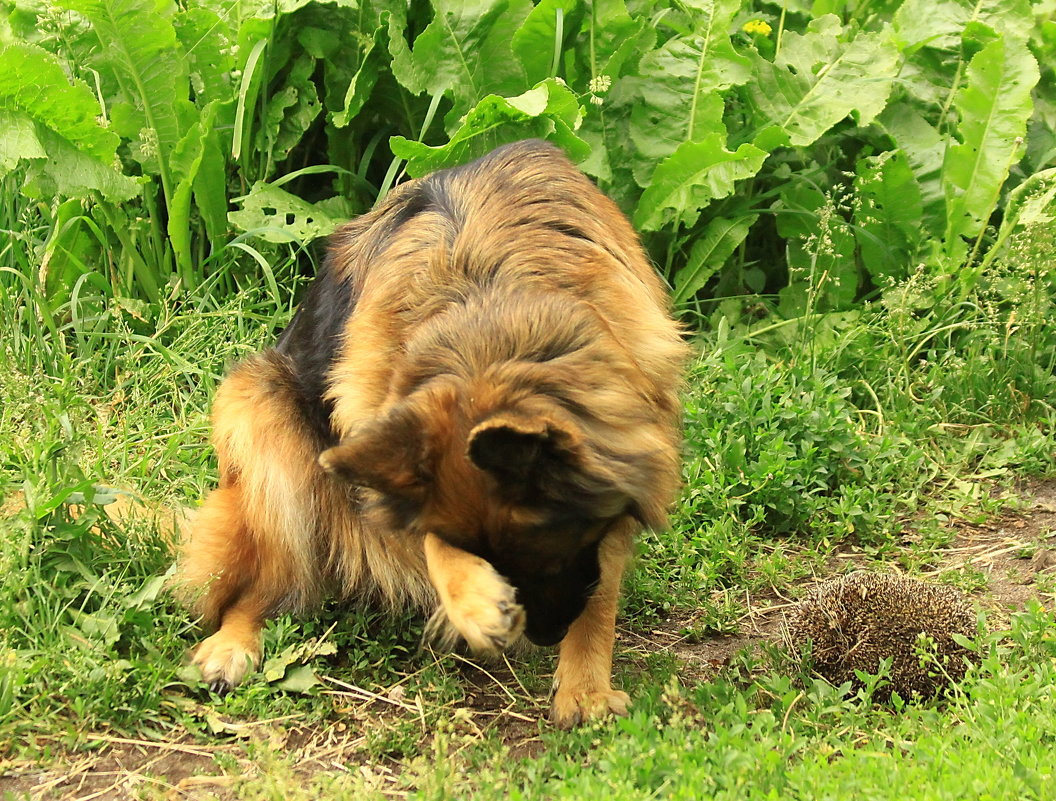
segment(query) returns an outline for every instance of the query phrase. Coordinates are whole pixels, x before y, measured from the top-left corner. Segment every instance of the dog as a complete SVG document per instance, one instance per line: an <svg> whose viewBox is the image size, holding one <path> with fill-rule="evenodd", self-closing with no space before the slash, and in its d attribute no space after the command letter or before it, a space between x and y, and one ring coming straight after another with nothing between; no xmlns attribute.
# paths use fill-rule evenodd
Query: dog
<svg viewBox="0 0 1056 801"><path fill-rule="evenodd" d="M543 141L526 141L501 147L478 160L399 185L375 208L334 233L322 268L277 344L235 366L217 391L212 430L221 478L196 514L178 558L178 592L213 633L194 650L192 660L215 691L228 690L261 661L261 628L270 616L309 609L326 594L436 610L426 631L457 634L476 652L498 653L521 638L559 649L551 719L564 728L591 717L625 713L630 699L610 684L619 588L637 531L662 527L680 482L679 392L686 345L669 312L665 291L625 216L555 148Z"/></svg>

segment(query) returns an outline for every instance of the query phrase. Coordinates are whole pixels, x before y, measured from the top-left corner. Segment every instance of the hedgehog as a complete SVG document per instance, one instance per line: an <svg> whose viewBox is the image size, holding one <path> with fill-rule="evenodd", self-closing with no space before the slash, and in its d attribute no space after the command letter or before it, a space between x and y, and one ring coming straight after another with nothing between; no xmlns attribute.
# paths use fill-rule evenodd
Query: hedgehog
<svg viewBox="0 0 1056 801"><path fill-rule="evenodd" d="M928 583L900 575L859 571L822 583L786 614L784 636L792 653L801 652L810 641L814 671L837 686L849 681L853 690L863 686L854 671L877 674L882 659L891 658L889 681L875 690L874 699L886 702L894 690L902 699L927 698L941 693L963 678L969 662L978 660L975 654L955 642L952 635L974 636L977 632L976 617L969 599L953 587Z"/></svg>

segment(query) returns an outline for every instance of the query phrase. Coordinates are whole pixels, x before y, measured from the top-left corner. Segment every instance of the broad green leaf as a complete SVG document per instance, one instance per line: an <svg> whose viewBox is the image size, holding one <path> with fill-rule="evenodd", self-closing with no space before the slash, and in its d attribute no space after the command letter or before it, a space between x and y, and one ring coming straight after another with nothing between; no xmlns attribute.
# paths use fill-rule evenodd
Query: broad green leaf
<svg viewBox="0 0 1056 801"><path fill-rule="evenodd" d="M348 84L340 111L331 115L331 120L335 127L345 127L362 109L377 81L381 66L377 47L378 39L382 34L382 29L378 28L371 37L360 37L359 65Z"/></svg>
<svg viewBox="0 0 1056 801"><path fill-rule="evenodd" d="M673 154L658 165L652 177L650 185L643 194L634 215L634 223L643 231L657 230L671 224L694 225L701 211L711 200L728 196L733 192L736 181L755 175L760 169L768 154L754 145L745 142L734 152L726 150L724 132L712 132L700 141L683 143Z"/></svg>
<svg viewBox="0 0 1056 801"><path fill-rule="evenodd" d="M1023 226L1048 225L1056 221L1056 167L1034 174L1010 193L1006 208L1010 219Z"/></svg>
<svg viewBox="0 0 1056 801"><path fill-rule="evenodd" d="M77 627L89 640L94 640L101 643L104 647L108 648L113 645L119 640L121 635L120 624L117 618L100 611L91 613L72 608L68 611Z"/></svg>
<svg viewBox="0 0 1056 801"><path fill-rule="evenodd" d="M699 141L715 129L715 121L722 119L723 101L720 92L747 82L751 75L751 62L733 49L728 33L733 16L740 10L740 0L717 0L702 3L696 8L686 8L693 29L685 35L677 36L643 56L638 65L638 76L627 79L635 96L630 124L630 134L638 152L649 162L648 174L656 162L670 155L685 141Z"/></svg>
<svg viewBox="0 0 1056 801"><path fill-rule="evenodd" d="M689 300L701 290L712 276L721 270L727 260L746 238L759 215L750 215L732 219L719 217L711 220L698 235L691 249L686 265L675 274L673 300L677 306Z"/></svg>
<svg viewBox="0 0 1056 801"><path fill-rule="evenodd" d="M215 123L206 133L202 146L202 162L193 183L194 200L206 230L208 238L215 248L226 238L228 230L227 162L224 154L230 151L230 139L226 128L223 132ZM227 119L233 104L230 100L217 107L216 119Z"/></svg>
<svg viewBox="0 0 1056 801"><path fill-rule="evenodd" d="M320 683L313 670L308 665L299 665L289 669L281 680L276 683L276 687L287 692L307 693L313 687Z"/></svg>
<svg viewBox="0 0 1056 801"><path fill-rule="evenodd" d="M167 167L168 158L182 137L184 126L181 117L188 114L190 106L186 55L178 41L172 21L172 7L159 0L60 0L59 6L78 12L88 19L101 45L98 61L106 66L119 85L124 99L134 107L139 116L140 138L145 148L156 150L167 198L173 190Z"/></svg>
<svg viewBox="0 0 1056 801"><path fill-rule="evenodd" d="M268 155L266 174L270 174L272 165L283 160L298 143L322 109L315 83L312 78L317 60L307 53L302 53L289 65L289 69L283 75L284 86L267 98L260 128L257 132L257 145L259 150Z"/></svg>
<svg viewBox="0 0 1056 801"><path fill-rule="evenodd" d="M319 207L269 184L256 182L248 195L234 200L242 206L240 210L229 213L228 217L231 223L241 230L251 233L266 241L277 243L299 242L306 243L327 235L346 220L333 218Z"/></svg>
<svg viewBox="0 0 1056 801"><path fill-rule="evenodd" d="M446 145L433 147L398 136L389 140L393 154L407 160L407 172L413 176L420 176L437 169L462 163L487 152L498 145L530 137L548 138L563 148L573 160L580 160L589 153L587 145L573 133L579 122L579 105L569 90L555 81L547 80L521 95L509 98L491 95L481 100L466 116Z"/></svg>
<svg viewBox="0 0 1056 801"><path fill-rule="evenodd" d="M92 191L98 192L104 199L116 203L124 202L140 194L140 179L124 175L112 167L79 150L66 139L48 129L38 126L37 131L38 140L47 153L47 158L31 161L23 189L27 195L35 198L72 197L83 197Z"/></svg>
<svg viewBox="0 0 1056 801"><path fill-rule="evenodd" d="M779 291L779 308L783 316L791 318L809 312L843 310L855 301L859 284L858 268L855 259L855 238L839 210L839 200L803 182L794 182L785 187L775 207L778 234L786 240L786 256L789 272L788 286Z"/></svg>
<svg viewBox="0 0 1056 801"><path fill-rule="evenodd" d="M855 234L864 266L878 286L883 279L899 279L910 273L910 260L920 239L921 193L906 158L896 151L888 151L878 156L871 156L858 161L854 186L859 200L854 209Z"/></svg>
<svg viewBox="0 0 1056 801"><path fill-rule="evenodd" d="M589 10L593 18L593 28L587 34L593 37L592 55L597 74L610 77L613 81L626 72L626 64L652 50L656 37L656 27L648 16L642 14L633 18L629 13L624 0L592 0Z"/></svg>
<svg viewBox="0 0 1056 801"><path fill-rule="evenodd" d="M113 161L119 140L113 132L101 127L98 121L102 111L99 102L87 85L77 79L71 84L55 56L35 46L21 43L10 43L0 47L0 108L20 113L37 121L68 141L71 145L104 165L109 165Z"/></svg>
<svg viewBox="0 0 1056 801"><path fill-rule="evenodd" d="M387 0L382 17L386 20L388 49L391 60L389 67L397 82L412 94L419 95L427 90L427 75L418 69L405 36L407 24L407 3L396 0Z"/></svg>
<svg viewBox="0 0 1056 801"><path fill-rule="evenodd" d="M1026 40L1034 26L1030 0L906 0L894 15L894 30L902 48L923 46L952 50L960 47L962 31L972 22L981 22L998 32L1022 40Z"/></svg>
<svg viewBox="0 0 1056 801"><path fill-rule="evenodd" d="M1019 229L1040 226L1050 230L1056 222L1056 167L1036 173L1029 177L1013 190L1009 192L1001 225L995 242L984 262L984 267L1000 254L1002 248L1009 236Z"/></svg>
<svg viewBox="0 0 1056 801"><path fill-rule="evenodd" d="M563 40L571 33L568 16L579 4L578 0L540 0L514 35L511 43L513 51L519 60L527 82L534 84L552 76L551 69L554 59L555 41L558 31L558 19L561 19L562 42L558 43L559 51L563 46Z"/></svg>
<svg viewBox="0 0 1056 801"><path fill-rule="evenodd" d="M187 132L172 153L171 166L175 187L168 209L167 230L179 270L188 278L191 274L191 241L190 212L192 191L200 171L205 153L207 139L212 129L218 103L214 102L204 110L200 118Z"/></svg>
<svg viewBox="0 0 1056 801"><path fill-rule="evenodd" d="M46 159L47 154L37 136L34 121L28 116L19 112L0 110L0 176L15 168L22 159Z"/></svg>
<svg viewBox="0 0 1056 801"><path fill-rule="evenodd" d="M262 674L267 682L272 683L282 679L290 667L300 660L303 654L303 647L299 645L292 645L287 647L281 652L270 657L265 661L261 669Z"/></svg>
<svg viewBox="0 0 1056 801"><path fill-rule="evenodd" d="M961 237L977 235L985 224L998 201L1000 190L1014 163L1021 157L1023 136L1032 110L1031 91L1039 79L1038 65L1025 44L1012 40L999 39L988 45L973 58L967 69L967 85L957 93L954 104L960 115L958 130L961 142L947 149L942 176L947 202L946 249L948 254L953 253Z"/></svg>
<svg viewBox="0 0 1056 801"><path fill-rule="evenodd" d="M941 236L945 223L945 197L941 176L947 141L923 115L911 103L900 101L889 105L876 121L894 141L898 148L905 156L920 191L921 213L921 227L937 238Z"/></svg>
<svg viewBox="0 0 1056 801"><path fill-rule="evenodd" d="M196 6L177 13L172 20L187 59L188 75L197 105L200 108L215 100L226 101L231 99L235 88L231 73L236 67L231 53L233 32L225 19L207 8Z"/></svg>
<svg viewBox="0 0 1056 801"><path fill-rule="evenodd" d="M859 125L867 125L883 110L898 70L899 53L888 29L873 33L860 33L849 43L844 41L839 20L832 15L811 21L806 34L786 32L780 53L773 63L756 54L751 55L755 75L749 85L752 98L761 114L761 121L776 123L789 132L791 145L802 146L811 144L836 124L852 114Z"/></svg>
<svg viewBox="0 0 1056 801"><path fill-rule="evenodd" d="M491 93L508 96L528 85L517 60L510 57L513 36L532 10L531 0L433 0L434 18L416 39L411 52L413 75L409 89L421 88L431 96L450 91L454 104L448 121L454 120L467 111L475 100Z"/></svg>
<svg viewBox="0 0 1056 801"><path fill-rule="evenodd" d="M630 16L623 0L593 0L582 12L589 17L582 22L578 46L567 53L564 59L565 77L581 96L585 111L583 123L577 134L591 149L590 155L579 164L583 171L599 179L609 194L628 210L636 203L639 192L630 173L631 166L636 163L646 172L651 172L657 162L641 160L627 133L630 116L638 95L630 91L628 81L634 74L640 57L654 49L657 36L656 27L647 15ZM596 91L591 91L591 82L594 78ZM594 98L588 101L587 92Z"/></svg>
<svg viewBox="0 0 1056 801"><path fill-rule="evenodd" d="M146 579L139 589L124 598L123 603L125 607L131 609L147 607L153 605L157 598L161 594L174 571L170 568L169 572ZM135 301L132 298L120 298L115 300L127 305Z"/></svg>

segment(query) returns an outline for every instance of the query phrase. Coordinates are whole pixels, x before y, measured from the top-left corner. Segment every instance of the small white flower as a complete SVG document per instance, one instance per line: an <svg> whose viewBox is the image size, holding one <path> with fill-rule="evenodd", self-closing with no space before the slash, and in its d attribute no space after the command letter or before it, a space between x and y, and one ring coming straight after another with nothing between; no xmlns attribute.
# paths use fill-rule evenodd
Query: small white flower
<svg viewBox="0 0 1056 801"><path fill-rule="evenodd" d="M604 93L611 87L612 83L611 77L603 74L603 75L594 76L590 81L588 87L589 91L596 94Z"/></svg>
<svg viewBox="0 0 1056 801"><path fill-rule="evenodd" d="M148 158L159 155L159 140L157 130L151 127L146 127L140 130L140 149L143 156Z"/></svg>

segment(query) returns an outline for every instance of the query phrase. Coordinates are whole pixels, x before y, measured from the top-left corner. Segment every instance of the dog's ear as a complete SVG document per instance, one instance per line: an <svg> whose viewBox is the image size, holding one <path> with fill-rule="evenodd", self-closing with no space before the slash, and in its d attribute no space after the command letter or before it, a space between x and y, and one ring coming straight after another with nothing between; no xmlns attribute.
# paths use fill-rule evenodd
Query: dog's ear
<svg viewBox="0 0 1056 801"><path fill-rule="evenodd" d="M512 414L499 414L485 420L472 429L468 437L467 454L471 462L480 469L506 479L525 479L539 469L573 459L576 437L572 430L546 418Z"/></svg>
<svg viewBox="0 0 1056 801"><path fill-rule="evenodd" d="M318 461L324 469L355 485L371 488L387 494L416 495L422 492L428 479L428 446L422 422L412 408L397 407L386 415L368 423L337 445L322 452Z"/></svg>

